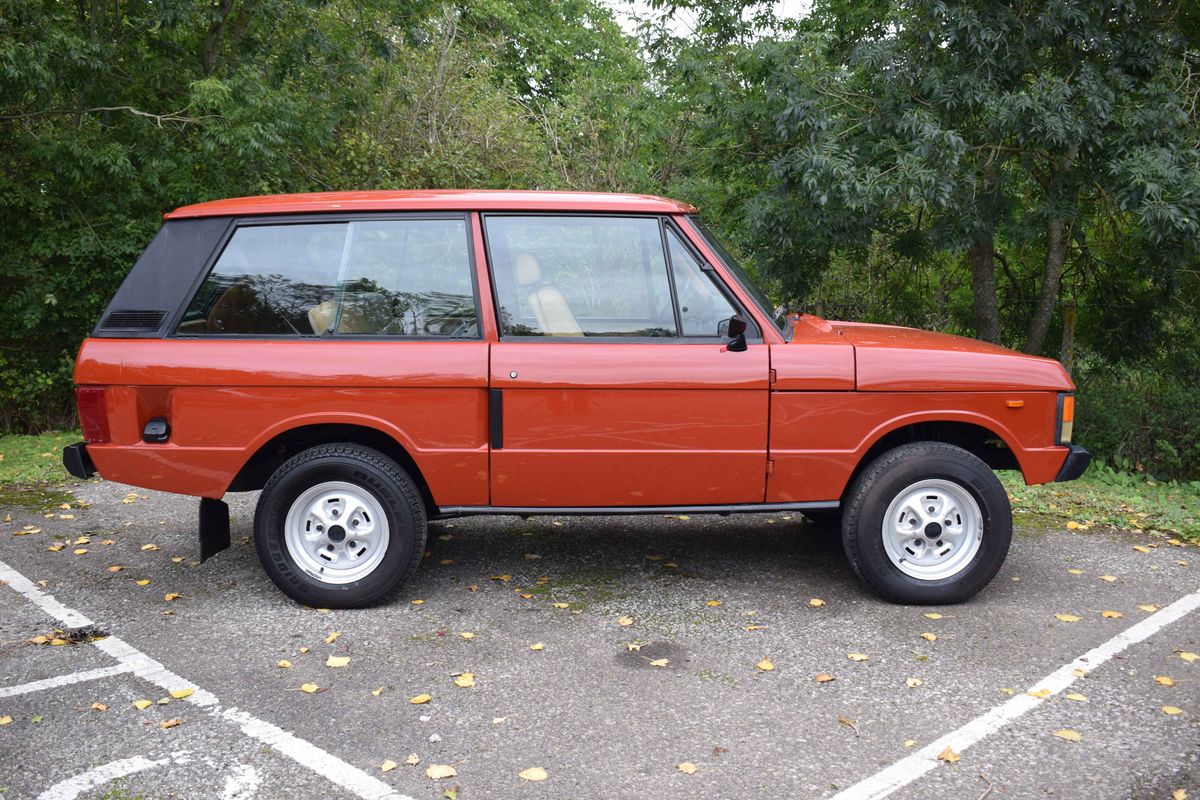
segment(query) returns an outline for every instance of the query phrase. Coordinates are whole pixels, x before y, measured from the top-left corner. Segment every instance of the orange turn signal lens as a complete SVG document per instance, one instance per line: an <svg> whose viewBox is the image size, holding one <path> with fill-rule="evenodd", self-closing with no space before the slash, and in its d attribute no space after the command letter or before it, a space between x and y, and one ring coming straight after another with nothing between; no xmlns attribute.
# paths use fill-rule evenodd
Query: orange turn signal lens
<svg viewBox="0 0 1200 800"><path fill-rule="evenodd" d="M1075 395L1067 395L1063 397L1062 408L1062 420L1064 423L1073 422L1075 409Z"/></svg>

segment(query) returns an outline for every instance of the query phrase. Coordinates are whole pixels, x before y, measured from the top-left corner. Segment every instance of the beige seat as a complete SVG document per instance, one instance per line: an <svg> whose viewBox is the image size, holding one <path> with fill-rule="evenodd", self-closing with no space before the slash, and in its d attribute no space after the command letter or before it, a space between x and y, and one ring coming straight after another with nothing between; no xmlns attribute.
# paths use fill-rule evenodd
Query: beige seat
<svg viewBox="0 0 1200 800"><path fill-rule="evenodd" d="M536 320L543 333L552 336L584 336L583 330L565 298L557 289L543 282L541 266L536 257L528 253L519 253L513 257L514 276L517 284L528 291L527 299Z"/></svg>

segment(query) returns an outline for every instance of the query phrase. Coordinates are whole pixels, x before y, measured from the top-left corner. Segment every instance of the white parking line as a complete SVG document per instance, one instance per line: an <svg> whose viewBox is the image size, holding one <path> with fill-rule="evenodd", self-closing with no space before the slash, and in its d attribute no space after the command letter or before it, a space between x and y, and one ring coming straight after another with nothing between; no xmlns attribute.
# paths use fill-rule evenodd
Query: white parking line
<svg viewBox="0 0 1200 800"><path fill-rule="evenodd" d="M124 664L118 664L59 676L7 687L0 687L0 698L10 697L74 684L130 672L133 668Z"/></svg>
<svg viewBox="0 0 1200 800"><path fill-rule="evenodd" d="M191 688L195 691L186 701L206 710L212 717L235 725L245 735L257 740L364 800L413 800L394 791L388 785L313 744L235 707L224 709L214 695L169 670L163 665L114 635L94 642L97 648L116 659L125 670L168 691ZM4 562L0 561L0 579L39 608L70 628L94 624L90 619L61 603ZM146 768L157 765L148 761Z"/></svg>
<svg viewBox="0 0 1200 800"><path fill-rule="evenodd" d="M1070 686L1078 679L1079 671L1086 673L1099 667L1129 647L1146 639L1200 607L1200 590L1196 590L1125 630L1111 639L1049 674L1035 684L1030 691L1046 690L1050 693L1043 698L1025 694L1017 695L888 767L833 796L828 800L879 800L902 788L938 766L937 756L948 746L959 754Z"/></svg>
<svg viewBox="0 0 1200 800"><path fill-rule="evenodd" d="M87 791L119 778L171 763L187 763L190 755L188 751L180 751L163 758L153 760L140 756L123 759L95 767L85 772L65 779L56 783L38 795L38 800L72 800Z"/></svg>

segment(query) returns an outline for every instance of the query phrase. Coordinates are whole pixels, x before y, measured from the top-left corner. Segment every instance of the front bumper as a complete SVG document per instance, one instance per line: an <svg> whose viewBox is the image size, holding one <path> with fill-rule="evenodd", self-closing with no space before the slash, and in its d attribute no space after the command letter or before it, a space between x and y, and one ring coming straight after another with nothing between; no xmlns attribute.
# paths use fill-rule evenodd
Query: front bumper
<svg viewBox="0 0 1200 800"><path fill-rule="evenodd" d="M96 469L88 452L86 443L81 442L67 446L63 449L62 462L67 471L76 478L87 479L96 474Z"/></svg>
<svg viewBox="0 0 1200 800"><path fill-rule="evenodd" d="M1083 447L1072 444L1067 446L1070 450L1056 477L1054 482L1062 482L1074 480L1080 477L1088 467L1091 461L1090 453Z"/></svg>

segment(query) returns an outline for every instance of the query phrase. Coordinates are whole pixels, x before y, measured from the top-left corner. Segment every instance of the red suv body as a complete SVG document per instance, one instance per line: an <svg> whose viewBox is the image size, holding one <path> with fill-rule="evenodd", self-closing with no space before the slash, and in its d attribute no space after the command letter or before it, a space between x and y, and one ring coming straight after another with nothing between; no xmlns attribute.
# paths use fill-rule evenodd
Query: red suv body
<svg viewBox="0 0 1200 800"><path fill-rule="evenodd" d="M1070 443L1075 387L1060 364L965 338L887 326L827 321L808 315L779 316L686 204L655 197L544 192L430 191L336 193L232 199L184 207L172 212L79 352L75 376L85 442L67 449L63 459L72 473L201 497L201 548L207 555L228 540L224 493L265 488L255 526L259 550L273 580L299 600L325 606L370 604L395 592L419 561L428 518L473 514L799 511L815 518L840 516L850 561L874 590L893 601L954 602L978 591L996 572L1008 547L1009 505L991 469L1019 469L1029 484L1076 478L1088 464L1087 452Z"/></svg>

